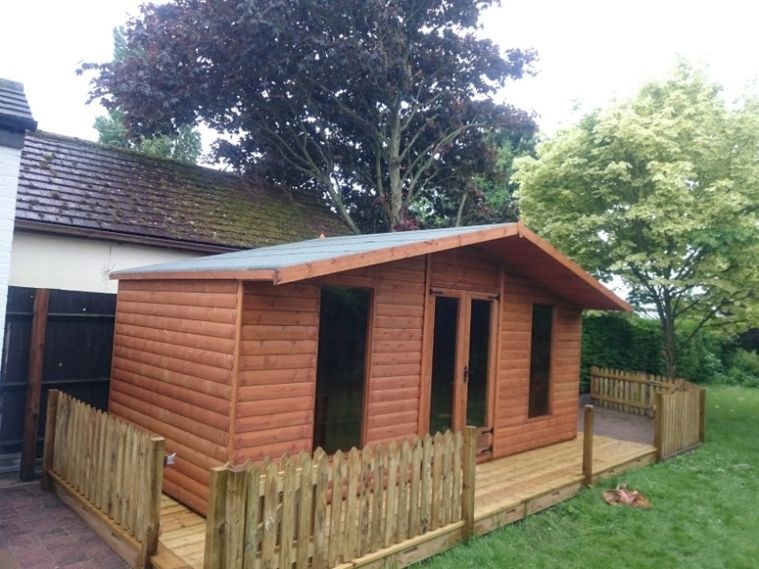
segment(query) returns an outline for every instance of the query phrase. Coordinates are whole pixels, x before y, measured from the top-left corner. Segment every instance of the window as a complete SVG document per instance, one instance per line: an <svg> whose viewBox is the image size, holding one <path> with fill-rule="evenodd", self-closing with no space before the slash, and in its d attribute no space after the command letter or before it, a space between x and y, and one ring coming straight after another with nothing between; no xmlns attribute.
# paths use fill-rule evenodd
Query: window
<svg viewBox="0 0 759 569"><path fill-rule="evenodd" d="M553 307L548 305L533 304L531 348L529 395L528 417L535 417L549 414L550 376L551 341L553 318Z"/></svg>
<svg viewBox="0 0 759 569"><path fill-rule="evenodd" d="M320 447L329 453L361 446L361 440L366 362L366 354L371 292L365 289L342 287L323 287L321 293L315 415L314 420L314 447Z"/></svg>

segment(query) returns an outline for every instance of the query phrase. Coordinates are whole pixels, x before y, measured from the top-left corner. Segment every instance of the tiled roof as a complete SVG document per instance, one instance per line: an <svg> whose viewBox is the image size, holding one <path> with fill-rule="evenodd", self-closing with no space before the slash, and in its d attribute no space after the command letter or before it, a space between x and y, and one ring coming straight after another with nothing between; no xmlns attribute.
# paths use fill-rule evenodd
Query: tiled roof
<svg viewBox="0 0 759 569"><path fill-rule="evenodd" d="M38 131L27 135L22 154L16 217L17 226L51 231L76 232L127 240L168 241L167 245L212 249L216 247L235 249L279 244L327 235L342 235L348 232L347 227L314 196L292 193L215 170L152 157L91 142Z"/></svg>
<svg viewBox="0 0 759 569"><path fill-rule="evenodd" d="M0 78L0 128L9 128L15 131L34 130L37 124L33 118L24 92L23 85L20 83Z"/></svg>

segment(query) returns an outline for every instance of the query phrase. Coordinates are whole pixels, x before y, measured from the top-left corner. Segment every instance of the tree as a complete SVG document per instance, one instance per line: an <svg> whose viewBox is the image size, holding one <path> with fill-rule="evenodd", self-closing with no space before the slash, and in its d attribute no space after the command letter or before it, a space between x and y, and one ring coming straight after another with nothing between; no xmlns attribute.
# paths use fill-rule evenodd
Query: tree
<svg viewBox="0 0 759 569"><path fill-rule="evenodd" d="M182 125L173 136L162 134L155 134L151 136L141 135L135 139L131 137L124 120L124 114L119 108L112 108L107 115L96 117L93 127L98 131L100 143L134 150L148 155L172 159L192 164L196 163L202 152L201 137L194 125ZM128 57L130 52L127 47L123 28L118 27L113 29L114 45L114 61L122 61Z"/></svg>
<svg viewBox="0 0 759 569"><path fill-rule="evenodd" d="M489 136L486 144L482 151L489 154L483 158L481 171L467 179L460 192L436 193L429 196L426 204L419 204L414 212L425 227L440 227L470 225L516 221L519 217L515 193L518 187L513 177L515 159L521 156L533 155L536 143L535 130L531 125L524 125L520 128L516 126L505 129L500 129Z"/></svg>
<svg viewBox="0 0 759 569"><path fill-rule="evenodd" d="M225 2L174 0L166 4L143 6L141 15L128 23L125 34L128 57L105 64L84 66L97 71L91 94L110 109L121 109L130 135L176 132L177 126L201 120L228 137L215 145L216 156L242 171L256 169L275 183L319 192L354 230L400 229L417 225L415 207L433 195L460 195L473 176L488 168L488 133L495 128L534 126L529 114L491 100L507 79L521 77L534 57L531 51L509 50L503 55L494 43L477 36L479 13L496 0L232 0Z"/></svg>
<svg viewBox="0 0 759 569"><path fill-rule="evenodd" d="M703 73L682 63L667 81L645 85L634 99L588 115L576 126L537 146L537 158L518 159L519 203L525 222L601 278L620 277L629 290L633 304L656 311L664 334L663 354L668 375L675 376L677 363L676 329L686 319L693 323L686 332L690 339L706 326L745 326L757 320L757 296L759 292L759 119L759 105L755 99L746 99L739 106L727 108L718 89Z"/></svg>
<svg viewBox="0 0 759 569"><path fill-rule="evenodd" d="M123 113L116 109L109 111L108 115L97 117L93 126L99 133L98 142L103 144L130 149L147 155L171 159L187 163L196 164L202 152L202 146L200 134L193 126L187 125L180 127L174 135L167 135L161 134L150 136L139 136L136 141L131 138L125 125Z"/></svg>

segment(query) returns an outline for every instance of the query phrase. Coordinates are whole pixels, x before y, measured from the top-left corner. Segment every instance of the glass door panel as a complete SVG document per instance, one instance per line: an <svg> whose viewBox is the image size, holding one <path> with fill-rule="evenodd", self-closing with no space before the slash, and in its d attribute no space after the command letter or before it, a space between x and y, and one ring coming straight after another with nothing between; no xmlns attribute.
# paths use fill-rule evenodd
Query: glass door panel
<svg viewBox="0 0 759 569"><path fill-rule="evenodd" d="M471 305L469 339L469 350L468 365L465 375L467 397L466 416L466 425L482 427L487 425L488 390L492 301L480 299L471 299Z"/></svg>
<svg viewBox="0 0 759 569"><path fill-rule="evenodd" d="M456 370L456 351L459 315L459 298L439 296L435 298L435 313L431 384L430 415L430 433L442 432L453 427L454 393Z"/></svg>

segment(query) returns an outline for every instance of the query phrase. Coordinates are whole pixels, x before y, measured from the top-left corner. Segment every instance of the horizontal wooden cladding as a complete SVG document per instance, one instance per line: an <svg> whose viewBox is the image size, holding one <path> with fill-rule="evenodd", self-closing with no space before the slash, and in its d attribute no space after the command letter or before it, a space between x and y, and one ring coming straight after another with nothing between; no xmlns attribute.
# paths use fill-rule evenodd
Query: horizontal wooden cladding
<svg viewBox="0 0 759 569"><path fill-rule="evenodd" d="M311 449L317 352L320 287L315 284L292 284L275 286L261 283L247 283L245 288L241 335L237 402L235 409L235 434L233 438L233 460L240 461L246 459L257 460L267 456L277 458L285 452L297 452Z"/></svg>
<svg viewBox="0 0 759 569"><path fill-rule="evenodd" d="M465 248L434 254L432 258L431 286L437 287L486 292L499 293L500 289L500 264L499 260L476 247L467 247Z"/></svg>
<svg viewBox="0 0 759 569"><path fill-rule="evenodd" d="M181 319L186 321L191 320L206 323L234 324L236 316L236 309L232 308L221 308L198 306L186 306L171 304L126 301L120 299L119 302L122 311L134 314L140 314L153 317L157 316L160 317Z"/></svg>
<svg viewBox="0 0 759 569"><path fill-rule="evenodd" d="M212 412L200 413L200 409L191 407L181 402L172 401L155 393L150 393L150 403L146 403L143 399L147 393L124 382L117 382L112 388L111 400L125 407L129 406L141 408L143 414L161 422L168 424L197 438L205 441L211 445L221 447L226 444L227 433L226 429L215 426L216 422ZM214 424L210 424L203 421L210 421Z"/></svg>
<svg viewBox="0 0 759 569"><path fill-rule="evenodd" d="M136 326L189 334L201 337L206 337L226 339L230 341L230 346L233 346L235 329L233 324L197 321L178 318L160 317L122 311L121 307L117 307L119 314L117 320L120 323Z"/></svg>
<svg viewBox="0 0 759 569"><path fill-rule="evenodd" d="M495 441L503 456L510 455L568 440L574 439L577 433L576 420L572 422L547 421L542 424L538 423L523 424L508 428L495 428Z"/></svg>
<svg viewBox="0 0 759 569"><path fill-rule="evenodd" d="M118 320L115 329L116 336L135 338L173 346L199 349L206 353L212 352L232 357L234 343L233 339L218 338L194 334L186 332L179 332L166 329L156 328L143 325L132 325Z"/></svg>
<svg viewBox="0 0 759 569"><path fill-rule="evenodd" d="M421 377L423 316L426 295L425 284L426 260L422 257L383 265L377 268L375 285L370 375L366 400L368 407L366 415L366 443L374 443L400 437L416 435L417 430Z"/></svg>
<svg viewBox="0 0 759 569"><path fill-rule="evenodd" d="M189 306L212 308L233 309L236 307L236 298L231 294L226 292L222 293L214 292L210 292L199 294L195 292L179 292L167 290L127 290L120 290L120 298L127 302Z"/></svg>
<svg viewBox="0 0 759 569"><path fill-rule="evenodd" d="M170 356L149 351L150 345L144 349L135 349L124 347L118 335L115 339L114 356L135 362L147 364L155 367L188 375L197 378L225 384L230 384L231 370L193 362L182 358L181 350L178 350L177 357Z"/></svg>
<svg viewBox="0 0 759 569"><path fill-rule="evenodd" d="M132 360L115 355L113 363L113 374L120 376L113 379L119 380L126 374L141 377L156 384L163 382L167 384L181 387L189 392L193 391L208 395L228 401L231 394L231 386L187 375L183 373L171 371L161 366L156 366Z"/></svg>
<svg viewBox="0 0 759 569"><path fill-rule="evenodd" d="M203 409L207 409L226 417L229 415L230 406L227 398L188 389L187 385L159 381L118 368L113 371L116 380L136 387L178 400Z"/></svg>
<svg viewBox="0 0 759 569"><path fill-rule="evenodd" d="M318 327L311 325L282 325L278 324L272 325L260 325L253 326L244 324L242 331L242 339L243 343L258 340L285 340L289 341L302 340L316 340L318 337Z"/></svg>
<svg viewBox="0 0 759 569"><path fill-rule="evenodd" d="M141 280L120 283L116 319L110 405L111 413L165 436L167 452L177 454L176 463L165 470L164 491L202 512L207 498L208 469L226 462L230 420L237 306L237 284L233 281L165 281Z"/></svg>
<svg viewBox="0 0 759 569"><path fill-rule="evenodd" d="M575 437L578 391L581 330L581 311L575 307L562 303L526 279L506 274L502 311L500 360L497 367L498 395L496 403L494 446L497 458L569 439ZM544 418L527 418L531 346L532 306L536 303L549 303L555 306L551 364L551 414Z"/></svg>
<svg viewBox="0 0 759 569"><path fill-rule="evenodd" d="M184 346L161 341L141 338L122 333L116 335L116 345L129 349L153 354L155 356L171 358L230 371L233 367L234 354L217 352L201 348Z"/></svg>
<svg viewBox="0 0 759 569"><path fill-rule="evenodd" d="M199 280L172 280L168 279L154 280L147 279L136 281L127 281L119 282L119 293L126 291L140 291L152 293L159 292L184 293L190 293L196 295L209 293L216 294L225 294L236 295L237 289L237 282L231 279Z"/></svg>

